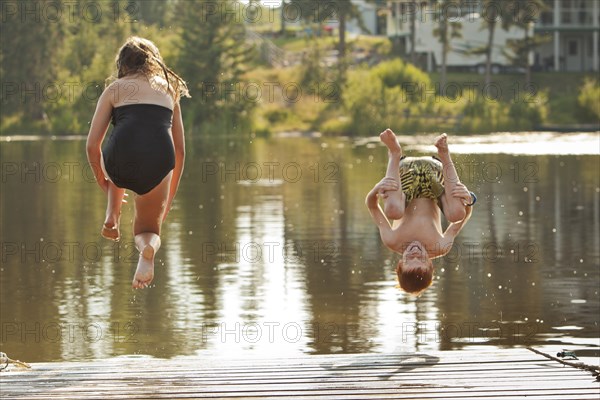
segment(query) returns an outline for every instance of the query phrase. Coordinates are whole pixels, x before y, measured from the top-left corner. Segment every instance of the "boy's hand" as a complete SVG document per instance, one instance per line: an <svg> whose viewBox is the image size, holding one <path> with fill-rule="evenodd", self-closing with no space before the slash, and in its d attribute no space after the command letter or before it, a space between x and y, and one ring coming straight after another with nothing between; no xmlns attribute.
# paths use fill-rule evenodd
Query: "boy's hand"
<svg viewBox="0 0 600 400"><path fill-rule="evenodd" d="M463 200L463 204L470 204L472 200L471 195L469 191L465 185L459 182L459 184L458 182L453 190L452 195L452 196L456 198L461 198L459 199Z"/></svg>
<svg viewBox="0 0 600 400"><path fill-rule="evenodd" d="M387 192L391 191L395 191L399 190L399 184L394 178L386 177L379 182L375 185L373 191L380 197L386 199L388 196Z"/></svg>

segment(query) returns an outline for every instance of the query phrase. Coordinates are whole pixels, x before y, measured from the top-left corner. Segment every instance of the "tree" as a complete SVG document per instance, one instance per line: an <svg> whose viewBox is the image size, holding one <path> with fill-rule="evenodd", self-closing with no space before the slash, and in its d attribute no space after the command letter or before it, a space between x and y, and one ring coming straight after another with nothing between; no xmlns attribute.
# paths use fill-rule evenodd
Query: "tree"
<svg viewBox="0 0 600 400"><path fill-rule="evenodd" d="M138 19L149 24L156 24L162 27L166 26L171 16L171 13L174 6L174 0L138 0L128 5L133 16Z"/></svg>
<svg viewBox="0 0 600 400"><path fill-rule="evenodd" d="M2 77L2 85L14 95L2 96L1 107L3 113L20 110L23 112L23 119L36 121L45 120L44 96L45 92L44 88L55 86L53 80L57 65L55 54L56 49L60 49L63 37L61 26L40 11L46 7L46 3L55 3L48 0L25 0L21 2L2 4L2 21L0 34L1 40L0 53ZM24 10L34 11L26 14Z"/></svg>
<svg viewBox="0 0 600 400"><path fill-rule="evenodd" d="M461 23L457 21L450 21L448 13L449 11L449 7L454 5L451 0L438 0L438 3L440 10L438 17L438 27L434 29L433 33L435 37L439 38L442 45L442 52L441 75L440 83L442 88L444 88L446 84L447 55L451 48L451 44L450 43L452 39L462 37L461 31L462 27ZM455 15L454 17L461 17Z"/></svg>
<svg viewBox="0 0 600 400"><path fill-rule="evenodd" d="M412 11L410 14L410 29L411 51L411 63L415 66L417 61L416 44L416 28L417 10L416 3L412 1Z"/></svg>
<svg viewBox="0 0 600 400"><path fill-rule="evenodd" d="M340 71L342 75L346 68L345 62L347 49L346 40L346 32L347 22L355 18L363 31L367 31L359 9L351 0L331 0L327 1L311 0L291 0L291 3L296 5L301 11L303 19L309 23L315 23L319 25L319 30L321 25L325 22L337 19L338 25L338 56ZM368 0L368 2L374 2L374 0Z"/></svg>
<svg viewBox="0 0 600 400"><path fill-rule="evenodd" d="M507 43L507 51L504 52L505 56L512 61L513 65L525 68L525 87L529 87L531 80L531 66L529 61L530 55L534 49L545 43L549 39L539 36L530 36L532 28L537 16L546 8L546 4L541 0L505 0L503 12L502 27L507 30L512 26L516 26L524 30L524 38L520 40L509 40Z"/></svg>
<svg viewBox="0 0 600 400"><path fill-rule="evenodd" d="M182 30L179 45L178 73L187 81L192 98L192 124L196 126L226 120L234 126L245 120L254 103L246 94L244 88L246 84L242 78L254 53L254 48L247 45L245 28L242 19L232 13L225 13L218 10L235 10L235 0L222 0L217 4L224 8L219 8L214 0L199 0L195 2L179 2L179 15L183 16L181 23Z"/></svg>
<svg viewBox="0 0 600 400"><path fill-rule="evenodd" d="M495 31L498 21L502 13L502 0L483 0L482 5L483 26L488 30L488 38L487 43L484 49L486 59L485 66L485 82L487 86L491 83L491 75L492 61L491 59L493 47Z"/></svg>

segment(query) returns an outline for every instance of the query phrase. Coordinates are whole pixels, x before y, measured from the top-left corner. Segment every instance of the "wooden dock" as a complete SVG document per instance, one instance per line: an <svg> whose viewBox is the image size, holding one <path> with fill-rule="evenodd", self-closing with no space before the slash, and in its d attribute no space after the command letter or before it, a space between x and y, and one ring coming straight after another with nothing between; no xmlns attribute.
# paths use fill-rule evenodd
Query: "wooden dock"
<svg viewBox="0 0 600 400"><path fill-rule="evenodd" d="M563 365L523 348L502 349L385 354L327 355L299 356L295 358L189 358L159 359L143 357L125 357L89 362L34 363L31 369L12 368L0 373L0 399L181 399L207 398L220 399L425 399L523 399L600 400L600 383L591 372Z"/></svg>

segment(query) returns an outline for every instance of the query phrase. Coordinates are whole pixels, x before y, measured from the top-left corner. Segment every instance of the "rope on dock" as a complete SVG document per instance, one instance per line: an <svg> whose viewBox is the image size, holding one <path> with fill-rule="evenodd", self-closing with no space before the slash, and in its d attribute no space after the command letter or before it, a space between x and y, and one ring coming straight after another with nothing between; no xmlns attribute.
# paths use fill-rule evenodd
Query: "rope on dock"
<svg viewBox="0 0 600 400"><path fill-rule="evenodd" d="M535 349L531 347L525 347L529 350L533 352L543 356L547 358L565 365L584 370L591 372L593 376L595 376L597 381L600 381L600 366L586 364L582 362L576 362L566 361Z"/></svg>
<svg viewBox="0 0 600 400"><path fill-rule="evenodd" d="M10 364L16 365L16 366L30 369L31 367L28 363L20 361L21 360L14 360L9 358L6 353L2 352L0 352L0 371L1 371L5 370L8 366Z"/></svg>

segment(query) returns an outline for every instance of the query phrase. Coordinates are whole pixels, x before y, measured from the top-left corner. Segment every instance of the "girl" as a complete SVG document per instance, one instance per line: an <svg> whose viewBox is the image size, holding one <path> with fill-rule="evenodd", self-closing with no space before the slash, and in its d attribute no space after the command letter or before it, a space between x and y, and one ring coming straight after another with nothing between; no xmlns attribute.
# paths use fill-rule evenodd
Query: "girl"
<svg viewBox="0 0 600 400"><path fill-rule="evenodd" d="M154 257L161 244L160 235L161 225L170 209L178 188L183 169L185 153L184 142L184 131L179 101L181 96L189 97L187 86L181 78L165 65L157 47L150 40L131 36L121 48L116 56L117 79L106 88L100 97L92 120L87 142L87 156L97 182L108 197L106 216L101 232L102 236L116 241L120 240L119 221L126 188L135 192L134 240L140 255L132 284L133 288L145 288L152 282L154 274ZM111 120L114 126L112 134L101 150L101 146Z"/></svg>

